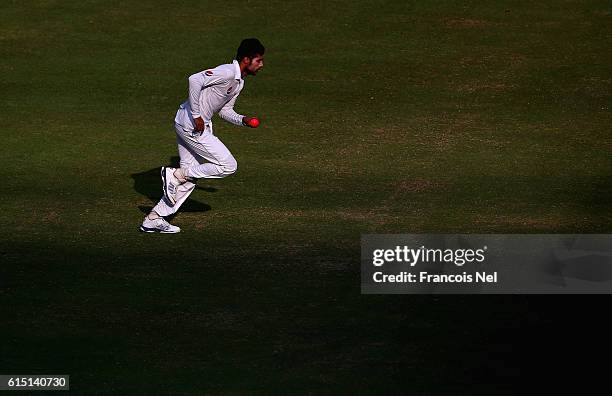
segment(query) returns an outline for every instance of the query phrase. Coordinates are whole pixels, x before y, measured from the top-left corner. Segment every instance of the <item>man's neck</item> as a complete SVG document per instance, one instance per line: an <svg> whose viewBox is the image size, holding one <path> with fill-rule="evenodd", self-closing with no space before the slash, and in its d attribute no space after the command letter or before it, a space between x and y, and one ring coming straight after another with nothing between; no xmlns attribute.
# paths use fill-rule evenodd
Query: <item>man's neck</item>
<svg viewBox="0 0 612 396"><path fill-rule="evenodd" d="M242 63L239 64L239 65L241 73L241 78L244 79L247 75L246 69L247 65Z"/></svg>

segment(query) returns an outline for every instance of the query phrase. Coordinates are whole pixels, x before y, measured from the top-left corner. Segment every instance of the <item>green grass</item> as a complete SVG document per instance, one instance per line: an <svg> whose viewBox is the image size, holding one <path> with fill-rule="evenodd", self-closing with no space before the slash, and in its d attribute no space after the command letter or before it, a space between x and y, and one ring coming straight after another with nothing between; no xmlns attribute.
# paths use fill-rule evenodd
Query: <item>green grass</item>
<svg viewBox="0 0 612 396"><path fill-rule="evenodd" d="M0 6L0 175L3 181L0 241L0 336L0 373L70 373L74 390L83 393L229 393L383 392L409 385L417 394L494 387L503 393L520 374L520 365L507 363L517 348L502 336L528 328L548 328L552 323L546 315L532 312L540 303L525 297L360 296L359 235L373 233L612 233L611 37L612 8L607 1L501 2L280 2L176 2L48 1L4 1ZM157 169L177 156L172 125L177 105L186 97L188 74L230 61L241 38L258 36L267 47L265 71L248 80L236 106L240 112L261 116L262 126L254 131L215 121L215 131L238 159L238 174L223 180L203 181L173 222L183 228L181 235L144 235L136 232L144 213L161 195ZM500 374L483 361L506 361L507 370Z"/></svg>

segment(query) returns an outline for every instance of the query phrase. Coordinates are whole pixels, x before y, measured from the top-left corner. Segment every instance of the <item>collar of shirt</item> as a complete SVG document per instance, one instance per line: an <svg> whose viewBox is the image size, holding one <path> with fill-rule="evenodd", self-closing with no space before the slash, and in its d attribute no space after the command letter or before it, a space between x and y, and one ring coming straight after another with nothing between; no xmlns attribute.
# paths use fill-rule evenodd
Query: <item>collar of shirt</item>
<svg viewBox="0 0 612 396"><path fill-rule="evenodd" d="M242 75L239 64L237 60L233 60L232 63L234 64L235 68L235 79L241 81L242 79L241 75Z"/></svg>

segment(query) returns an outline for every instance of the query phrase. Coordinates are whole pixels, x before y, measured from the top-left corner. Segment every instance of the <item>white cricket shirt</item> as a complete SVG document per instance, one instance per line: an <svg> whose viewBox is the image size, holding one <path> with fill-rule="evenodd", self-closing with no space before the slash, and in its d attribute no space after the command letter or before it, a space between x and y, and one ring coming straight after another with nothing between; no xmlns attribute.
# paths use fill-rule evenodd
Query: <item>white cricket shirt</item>
<svg viewBox="0 0 612 396"><path fill-rule="evenodd" d="M244 85L238 61L234 60L231 64L223 64L212 69L208 69L194 74L189 77L189 99L180 105L175 118L175 122L187 128L195 128L194 118L202 117L206 125L212 125L212 118L215 113L219 114L221 118L235 125L244 126L241 121L244 116L235 112L233 108L236 100Z"/></svg>

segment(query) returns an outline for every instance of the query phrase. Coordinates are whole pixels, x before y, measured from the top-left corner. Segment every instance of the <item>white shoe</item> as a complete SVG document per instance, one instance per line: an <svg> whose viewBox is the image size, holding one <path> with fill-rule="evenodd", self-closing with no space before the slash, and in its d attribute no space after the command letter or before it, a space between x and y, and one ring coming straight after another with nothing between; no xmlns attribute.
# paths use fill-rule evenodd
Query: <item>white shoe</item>
<svg viewBox="0 0 612 396"><path fill-rule="evenodd" d="M175 168L169 167L161 167L161 173L163 192L164 196L167 202L172 208L176 203L176 197L178 186L182 183L174 176Z"/></svg>
<svg viewBox="0 0 612 396"><path fill-rule="evenodd" d="M182 230L179 227L172 225L166 221L163 217L159 217L155 219L151 220L148 216L146 216L140 228L141 231L149 233L153 233L157 232L162 233L178 233Z"/></svg>

